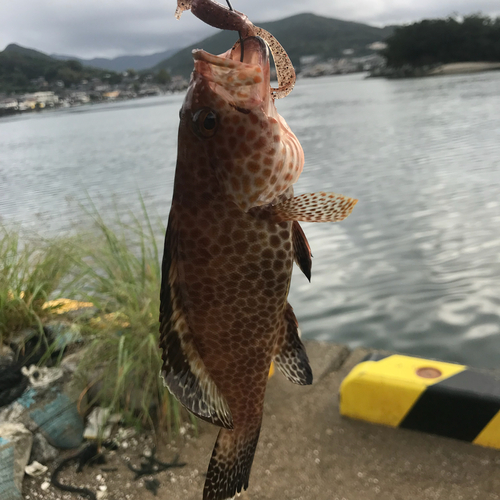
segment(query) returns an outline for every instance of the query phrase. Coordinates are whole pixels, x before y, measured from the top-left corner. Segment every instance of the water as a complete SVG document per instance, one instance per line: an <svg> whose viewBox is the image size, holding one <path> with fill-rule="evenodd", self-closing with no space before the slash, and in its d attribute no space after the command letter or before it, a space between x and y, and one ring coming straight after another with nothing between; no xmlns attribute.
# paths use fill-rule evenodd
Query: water
<svg viewBox="0 0 500 500"><path fill-rule="evenodd" d="M303 224L314 254L312 284L297 271L294 275L290 296L305 338L327 339L355 346L369 346L464 363L479 367L498 368L500 361L500 104L500 72L482 74L393 81L378 79L365 80L359 75L299 81L293 93L277 105L304 147L307 162L295 192L330 190L360 199L351 217L339 224ZM139 190L149 209L166 220L171 198L175 163L178 114L183 96L177 95L138 101L79 108L0 120L0 213L3 223L20 222L27 231L45 235L63 233L86 223L79 205L91 197L101 212L139 210Z"/></svg>

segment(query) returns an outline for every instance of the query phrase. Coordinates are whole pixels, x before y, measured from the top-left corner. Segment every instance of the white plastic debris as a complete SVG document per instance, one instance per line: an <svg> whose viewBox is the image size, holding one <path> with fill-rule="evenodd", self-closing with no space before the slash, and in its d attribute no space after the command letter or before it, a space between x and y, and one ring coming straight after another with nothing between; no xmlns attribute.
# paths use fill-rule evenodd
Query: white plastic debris
<svg viewBox="0 0 500 500"><path fill-rule="evenodd" d="M98 407L93 409L89 416L88 415L87 425L84 432L84 439L89 439L94 440L100 437L103 439L108 439L111 435L113 424L119 422L121 418L121 414L111 414L111 410L108 408L102 408Z"/></svg>
<svg viewBox="0 0 500 500"><path fill-rule="evenodd" d="M48 467L42 464L35 460L30 464L25 467L25 473L30 476L35 477L43 475L48 469Z"/></svg>
<svg viewBox="0 0 500 500"><path fill-rule="evenodd" d="M47 386L51 384L61 378L63 374L62 368L55 368L39 367L35 365L30 365L29 368L25 367L21 367L21 373L30 379L30 384L34 387L42 387Z"/></svg>

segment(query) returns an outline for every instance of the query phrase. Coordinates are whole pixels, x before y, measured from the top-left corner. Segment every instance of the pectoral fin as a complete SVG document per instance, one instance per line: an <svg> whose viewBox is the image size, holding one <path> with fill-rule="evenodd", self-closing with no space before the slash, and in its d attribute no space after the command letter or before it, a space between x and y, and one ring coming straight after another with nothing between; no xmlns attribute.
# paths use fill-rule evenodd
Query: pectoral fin
<svg viewBox="0 0 500 500"><path fill-rule="evenodd" d="M161 371L164 383L181 404L198 417L219 426L229 429L233 428L232 416L228 404L208 372L192 340L188 323L183 312L180 295L177 283L177 267L176 250L177 246L175 226L171 212L165 240L165 247L162 266L162 279L160 297L160 347L163 351L162 355L163 365Z"/></svg>
<svg viewBox="0 0 500 500"><path fill-rule="evenodd" d="M313 376L304 346L299 337L298 327L298 323L291 306L288 303L285 313L286 331L283 343L278 354L275 355L274 360L277 367L287 379L296 384L303 385L308 385L312 384Z"/></svg>
<svg viewBox="0 0 500 500"><path fill-rule="evenodd" d="M358 200L334 193L320 192L318 193L310 193L297 196L284 201L273 206L274 214L277 221L294 221L317 222L336 222L341 221L347 217L352 211Z"/></svg>

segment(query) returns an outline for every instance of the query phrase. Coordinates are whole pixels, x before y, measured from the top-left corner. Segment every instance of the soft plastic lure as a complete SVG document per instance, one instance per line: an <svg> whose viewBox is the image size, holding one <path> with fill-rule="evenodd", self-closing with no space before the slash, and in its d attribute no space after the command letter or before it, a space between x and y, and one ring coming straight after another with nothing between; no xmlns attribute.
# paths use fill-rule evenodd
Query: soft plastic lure
<svg viewBox="0 0 500 500"><path fill-rule="evenodd" d="M211 0L178 0L178 5L175 14L176 18L180 19L181 14L186 10L191 10L194 15L206 23L216 28L225 30L238 31L243 40L252 36L258 36L262 38L267 42L272 54L276 68L278 81L278 88L271 88L271 94L276 99L286 97L293 89L296 79L295 71L288 55L281 45L273 35L267 31L254 25L245 14L235 10L232 10L218 3Z"/></svg>

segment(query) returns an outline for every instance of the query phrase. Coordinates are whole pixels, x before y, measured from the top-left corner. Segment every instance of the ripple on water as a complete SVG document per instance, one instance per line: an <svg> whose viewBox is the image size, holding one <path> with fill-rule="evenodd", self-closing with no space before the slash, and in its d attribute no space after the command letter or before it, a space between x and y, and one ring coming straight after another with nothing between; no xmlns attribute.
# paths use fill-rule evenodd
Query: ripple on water
<svg viewBox="0 0 500 500"><path fill-rule="evenodd" d="M295 271L290 297L305 337L394 350L485 367L497 367L500 359L500 204L497 197L500 190L500 118L499 71L485 74L402 81L364 80L358 75L299 81L292 95L276 104L303 145L306 158L304 171L296 186L296 193L324 190L337 192L360 199L352 215L341 224L303 225L314 254L312 284ZM101 213L140 211L139 190L149 209L166 219L170 203L175 165L178 111L184 96L179 95L106 106L99 106L0 121L0 216L2 221L16 221L43 234L52 234L85 224L79 204L86 203L88 193Z"/></svg>

